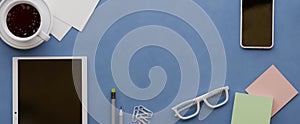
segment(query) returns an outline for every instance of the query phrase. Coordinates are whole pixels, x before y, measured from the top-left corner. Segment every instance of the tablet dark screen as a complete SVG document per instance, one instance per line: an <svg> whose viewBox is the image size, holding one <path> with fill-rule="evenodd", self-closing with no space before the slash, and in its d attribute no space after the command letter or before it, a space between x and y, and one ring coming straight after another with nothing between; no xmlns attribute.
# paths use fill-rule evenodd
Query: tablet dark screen
<svg viewBox="0 0 300 124"><path fill-rule="evenodd" d="M82 79L82 64L80 59L65 59L61 60L18 60L18 112L19 124L82 124L82 114L81 95Z"/></svg>

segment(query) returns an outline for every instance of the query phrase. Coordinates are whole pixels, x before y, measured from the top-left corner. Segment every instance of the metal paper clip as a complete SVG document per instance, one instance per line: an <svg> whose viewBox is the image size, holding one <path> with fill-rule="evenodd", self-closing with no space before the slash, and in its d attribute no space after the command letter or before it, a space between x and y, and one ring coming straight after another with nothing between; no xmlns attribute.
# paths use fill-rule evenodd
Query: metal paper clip
<svg viewBox="0 0 300 124"><path fill-rule="evenodd" d="M153 115L153 112L145 107L141 105L137 106L135 106L132 114L132 122L135 122L139 124L150 124L149 118L150 119L151 119Z"/></svg>

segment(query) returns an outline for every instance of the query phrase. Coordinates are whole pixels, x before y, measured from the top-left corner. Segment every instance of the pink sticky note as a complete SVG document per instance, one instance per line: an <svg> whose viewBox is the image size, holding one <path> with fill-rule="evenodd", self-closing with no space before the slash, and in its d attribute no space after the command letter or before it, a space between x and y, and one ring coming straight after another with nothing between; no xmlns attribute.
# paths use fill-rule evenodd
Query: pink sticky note
<svg viewBox="0 0 300 124"><path fill-rule="evenodd" d="M280 72L273 64L272 66L253 82L246 90L249 94L261 96L274 97L272 111L272 116L274 115L281 109L291 100L298 94L298 92L290 83Z"/></svg>

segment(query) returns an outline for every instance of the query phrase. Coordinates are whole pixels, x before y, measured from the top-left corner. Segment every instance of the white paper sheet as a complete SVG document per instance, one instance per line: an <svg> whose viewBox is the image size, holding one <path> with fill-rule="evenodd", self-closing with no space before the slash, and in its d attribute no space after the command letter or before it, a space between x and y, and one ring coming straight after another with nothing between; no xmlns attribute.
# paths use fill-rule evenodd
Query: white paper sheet
<svg viewBox="0 0 300 124"><path fill-rule="evenodd" d="M77 29L77 30L82 31L86 24L89 18L94 11L99 1L100 0L44 0L51 6L52 10L51 10L54 16L72 26Z"/></svg>
<svg viewBox="0 0 300 124"><path fill-rule="evenodd" d="M54 15L53 22L53 26L51 32L51 33L57 40L61 41L63 38L68 32L71 28L73 26L66 24L68 23L66 23L62 21L56 17Z"/></svg>

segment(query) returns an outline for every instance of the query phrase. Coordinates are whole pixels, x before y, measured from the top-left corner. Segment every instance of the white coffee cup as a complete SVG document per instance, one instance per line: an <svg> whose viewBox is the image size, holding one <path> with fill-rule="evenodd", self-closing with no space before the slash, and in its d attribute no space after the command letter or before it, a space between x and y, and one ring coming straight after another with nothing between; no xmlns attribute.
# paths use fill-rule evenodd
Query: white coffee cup
<svg viewBox="0 0 300 124"><path fill-rule="evenodd" d="M37 31L32 35L28 37L19 37L15 35L9 30L6 19L7 19L7 16L10 10L15 6L21 4L28 4L36 8L39 13L40 13L40 9L39 6L38 6L34 3L30 1L26 0L21 0L12 2L7 6L5 7L8 7L3 9L7 10L4 12L4 17L6 17L5 20L1 19L2 26L7 34L8 36L17 41L24 42L32 40L32 39L37 37L37 36L42 39L42 40L47 41L50 39L50 36L46 33L41 30L41 25L43 25L43 19L40 15L41 20L40 18L40 25Z"/></svg>

